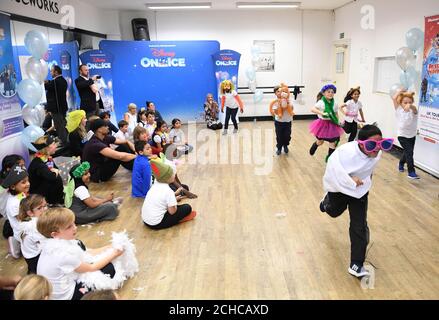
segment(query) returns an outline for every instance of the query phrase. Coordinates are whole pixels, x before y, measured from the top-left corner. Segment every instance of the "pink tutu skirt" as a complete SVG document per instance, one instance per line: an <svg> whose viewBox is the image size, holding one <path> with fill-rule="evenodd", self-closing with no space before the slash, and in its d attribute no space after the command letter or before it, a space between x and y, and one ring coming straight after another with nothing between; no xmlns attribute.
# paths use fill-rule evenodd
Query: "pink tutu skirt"
<svg viewBox="0 0 439 320"><path fill-rule="evenodd" d="M342 134L344 132L342 128L336 125L329 120L324 120L319 118L311 123L309 127L310 132L317 138L320 140L339 138Z"/></svg>

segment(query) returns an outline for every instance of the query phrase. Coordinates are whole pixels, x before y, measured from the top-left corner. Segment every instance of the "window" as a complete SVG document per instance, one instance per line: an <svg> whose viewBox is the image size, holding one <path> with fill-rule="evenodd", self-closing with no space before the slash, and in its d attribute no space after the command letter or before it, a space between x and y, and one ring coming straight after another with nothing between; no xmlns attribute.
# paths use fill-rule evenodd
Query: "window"
<svg viewBox="0 0 439 320"><path fill-rule="evenodd" d="M337 52L336 55L336 73L344 73L344 64L345 52L343 51L341 52Z"/></svg>
<svg viewBox="0 0 439 320"><path fill-rule="evenodd" d="M400 77L400 70L395 60L395 57L375 57L374 84L374 92L383 93L388 93L392 85L400 82L399 75Z"/></svg>

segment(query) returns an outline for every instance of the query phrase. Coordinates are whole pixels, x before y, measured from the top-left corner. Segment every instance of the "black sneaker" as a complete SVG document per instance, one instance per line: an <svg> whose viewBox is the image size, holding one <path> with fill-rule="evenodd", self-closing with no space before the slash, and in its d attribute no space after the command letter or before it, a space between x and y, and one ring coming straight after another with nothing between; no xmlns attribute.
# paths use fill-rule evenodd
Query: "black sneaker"
<svg viewBox="0 0 439 320"><path fill-rule="evenodd" d="M365 269L363 265L360 266L356 264L351 264L351 265L348 270L349 273L354 276L358 278L359 278L370 275L369 271Z"/></svg>
<svg viewBox="0 0 439 320"><path fill-rule="evenodd" d="M277 149L276 151L276 155L279 156L281 155L281 149Z"/></svg>
<svg viewBox="0 0 439 320"><path fill-rule="evenodd" d="M318 147L319 146L315 143L314 142L309 151L309 152L312 157L315 153Z"/></svg>
<svg viewBox="0 0 439 320"><path fill-rule="evenodd" d="M284 150L285 154L288 154L289 152L288 146L284 146Z"/></svg>

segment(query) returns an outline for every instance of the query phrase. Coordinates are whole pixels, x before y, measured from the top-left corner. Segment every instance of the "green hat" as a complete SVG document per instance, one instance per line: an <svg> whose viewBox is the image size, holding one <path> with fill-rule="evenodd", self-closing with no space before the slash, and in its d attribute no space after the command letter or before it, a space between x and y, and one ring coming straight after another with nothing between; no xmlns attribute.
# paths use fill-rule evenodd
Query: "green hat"
<svg viewBox="0 0 439 320"><path fill-rule="evenodd" d="M173 174L173 169L168 165L162 162L161 159L152 159L150 162L151 167L153 174L157 181L163 183L167 183Z"/></svg>

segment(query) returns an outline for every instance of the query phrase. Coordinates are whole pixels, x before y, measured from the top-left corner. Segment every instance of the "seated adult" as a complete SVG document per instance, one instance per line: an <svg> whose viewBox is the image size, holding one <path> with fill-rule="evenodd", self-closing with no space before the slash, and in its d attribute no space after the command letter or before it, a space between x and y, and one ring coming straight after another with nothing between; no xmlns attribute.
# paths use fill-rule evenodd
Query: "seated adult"
<svg viewBox="0 0 439 320"><path fill-rule="evenodd" d="M86 144L83 151L83 161L88 161L90 164L91 181L96 182L107 181L115 174L121 164L125 169L132 170L134 161L136 155L126 152L120 150L129 150L128 141L122 141L109 134L107 122L101 119L96 119L89 125L94 134ZM110 147L111 144L115 144L121 147L114 150Z"/></svg>
<svg viewBox="0 0 439 320"><path fill-rule="evenodd" d="M164 121L160 113L156 108L154 103L150 101L146 101L146 104L147 110L150 110L154 112L155 114L155 121L158 122L164 122Z"/></svg>
<svg viewBox="0 0 439 320"><path fill-rule="evenodd" d="M86 112L83 110L77 110L70 112L67 116L67 123L66 127L68 132L69 146L71 156L77 156L82 157L82 154L84 146L87 141L87 132L85 126L87 121L86 116Z"/></svg>
<svg viewBox="0 0 439 320"><path fill-rule="evenodd" d="M116 133L120 130L110 121L111 116L110 112L106 111L104 111L99 114L99 116L100 118L106 121L107 121L110 132L111 133Z"/></svg>
<svg viewBox="0 0 439 320"><path fill-rule="evenodd" d="M218 130L223 128L223 126L218 117L219 109L219 107L217 103L214 99L212 94L209 93L206 98L204 105L205 116L205 120L207 124L207 128L214 130Z"/></svg>

